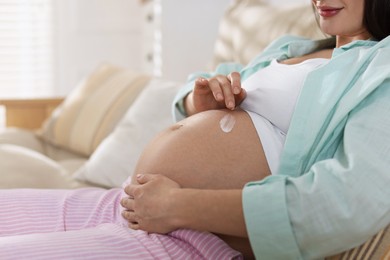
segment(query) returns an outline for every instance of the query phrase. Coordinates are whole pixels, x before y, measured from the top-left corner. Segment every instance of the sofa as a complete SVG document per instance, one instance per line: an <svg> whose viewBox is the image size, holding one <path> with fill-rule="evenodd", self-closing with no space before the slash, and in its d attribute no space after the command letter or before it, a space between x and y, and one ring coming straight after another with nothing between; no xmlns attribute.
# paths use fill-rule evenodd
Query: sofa
<svg viewBox="0 0 390 260"><path fill-rule="evenodd" d="M42 118L29 114L35 110L28 106L15 108L25 116L17 121L11 111L10 101L0 101L0 105L6 105L8 127L0 132L0 188L74 188L87 186L118 187L127 176L131 174L137 159L143 148L151 138L173 122L170 109L174 95L184 82L174 82L167 79L155 78L141 72L119 67L113 64L103 63L90 72L55 109L45 109L51 112L43 123L37 121ZM276 7L259 0L247 0L243 1L233 1L226 9L221 19L213 55L205 66L210 71L220 63L233 61L246 64L272 40L287 33L301 35L312 38L325 37L319 30L309 4L297 4ZM38 129L25 129L20 122L30 120L36 118L35 122L29 122ZM51 100L46 100L54 105L58 104Z"/></svg>
<svg viewBox="0 0 390 260"><path fill-rule="evenodd" d="M82 80L66 98L50 113L43 123L38 123L38 129L33 130L11 125L0 131L0 188L60 188L71 189L92 186L107 188L120 187L123 181L132 173L138 157L145 146L153 136L173 123L171 112L171 103L175 94L184 83L162 78L157 78L141 72L119 67L112 64L105 63L100 65ZM294 4L274 6L263 0L235 0L227 7L220 22L213 55L206 67L211 70L222 62L239 62L246 65L253 56L260 52L274 39L285 34L294 34L316 39L327 37L319 29L309 2L305 4ZM362 246L329 258L330 259L371 259L390 258L390 227L382 231ZM12 115L6 120L12 122ZM7 101L0 101L5 106Z"/></svg>

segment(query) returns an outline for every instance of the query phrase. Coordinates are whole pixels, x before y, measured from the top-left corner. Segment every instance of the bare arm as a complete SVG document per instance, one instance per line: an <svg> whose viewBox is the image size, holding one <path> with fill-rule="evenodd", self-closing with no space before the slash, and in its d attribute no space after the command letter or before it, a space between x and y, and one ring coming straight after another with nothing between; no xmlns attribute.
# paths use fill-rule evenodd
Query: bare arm
<svg viewBox="0 0 390 260"><path fill-rule="evenodd" d="M185 228L241 237L247 237L242 207L242 190L215 190L183 189L175 182L162 175L140 175L137 179L141 185L128 185L125 190L129 197L122 199L122 206L128 209L122 215L130 222L129 226L134 229L140 229L151 232L166 233L181 228Z"/></svg>
<svg viewBox="0 0 390 260"><path fill-rule="evenodd" d="M222 234L240 237L248 237L246 230L242 207L242 190L205 190L183 189L177 191L178 200L185 209L181 209L183 216L179 221L183 228L188 228Z"/></svg>

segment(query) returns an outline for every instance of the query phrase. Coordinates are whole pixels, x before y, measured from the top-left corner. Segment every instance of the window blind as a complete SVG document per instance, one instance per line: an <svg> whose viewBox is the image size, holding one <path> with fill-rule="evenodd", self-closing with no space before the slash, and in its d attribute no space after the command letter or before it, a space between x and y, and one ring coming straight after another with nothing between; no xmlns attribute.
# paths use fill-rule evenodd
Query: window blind
<svg viewBox="0 0 390 260"><path fill-rule="evenodd" d="M53 72L54 74L53 61L54 46L53 41L53 9L51 0L0 0L0 98L33 97L47 96L52 94L53 90Z"/></svg>

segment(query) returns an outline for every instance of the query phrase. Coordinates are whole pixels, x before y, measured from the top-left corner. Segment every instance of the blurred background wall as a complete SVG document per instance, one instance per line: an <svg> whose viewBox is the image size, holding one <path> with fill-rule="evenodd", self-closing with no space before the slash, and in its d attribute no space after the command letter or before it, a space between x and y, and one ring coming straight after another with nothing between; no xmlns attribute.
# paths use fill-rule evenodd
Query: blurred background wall
<svg viewBox="0 0 390 260"><path fill-rule="evenodd" d="M207 70L212 54L219 21L223 12L232 0L72 0L0 0L0 98L62 96L67 95L82 78L103 62L108 62L113 64L147 72L173 80L184 81L189 73L199 70ZM311 0L264 0L276 5L294 4Z"/></svg>

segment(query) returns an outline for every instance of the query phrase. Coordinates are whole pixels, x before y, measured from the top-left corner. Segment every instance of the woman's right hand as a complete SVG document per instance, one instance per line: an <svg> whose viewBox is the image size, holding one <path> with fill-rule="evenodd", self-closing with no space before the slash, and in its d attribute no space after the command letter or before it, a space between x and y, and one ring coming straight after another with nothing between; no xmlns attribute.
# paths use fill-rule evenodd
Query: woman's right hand
<svg viewBox="0 0 390 260"><path fill-rule="evenodd" d="M241 86L241 75L237 72L233 72L228 75L218 75L210 79L198 78L195 82L195 86L193 92L188 95L185 100L185 108L188 115L190 115L209 110L226 108L232 110L233 110L246 98L246 92Z"/></svg>

